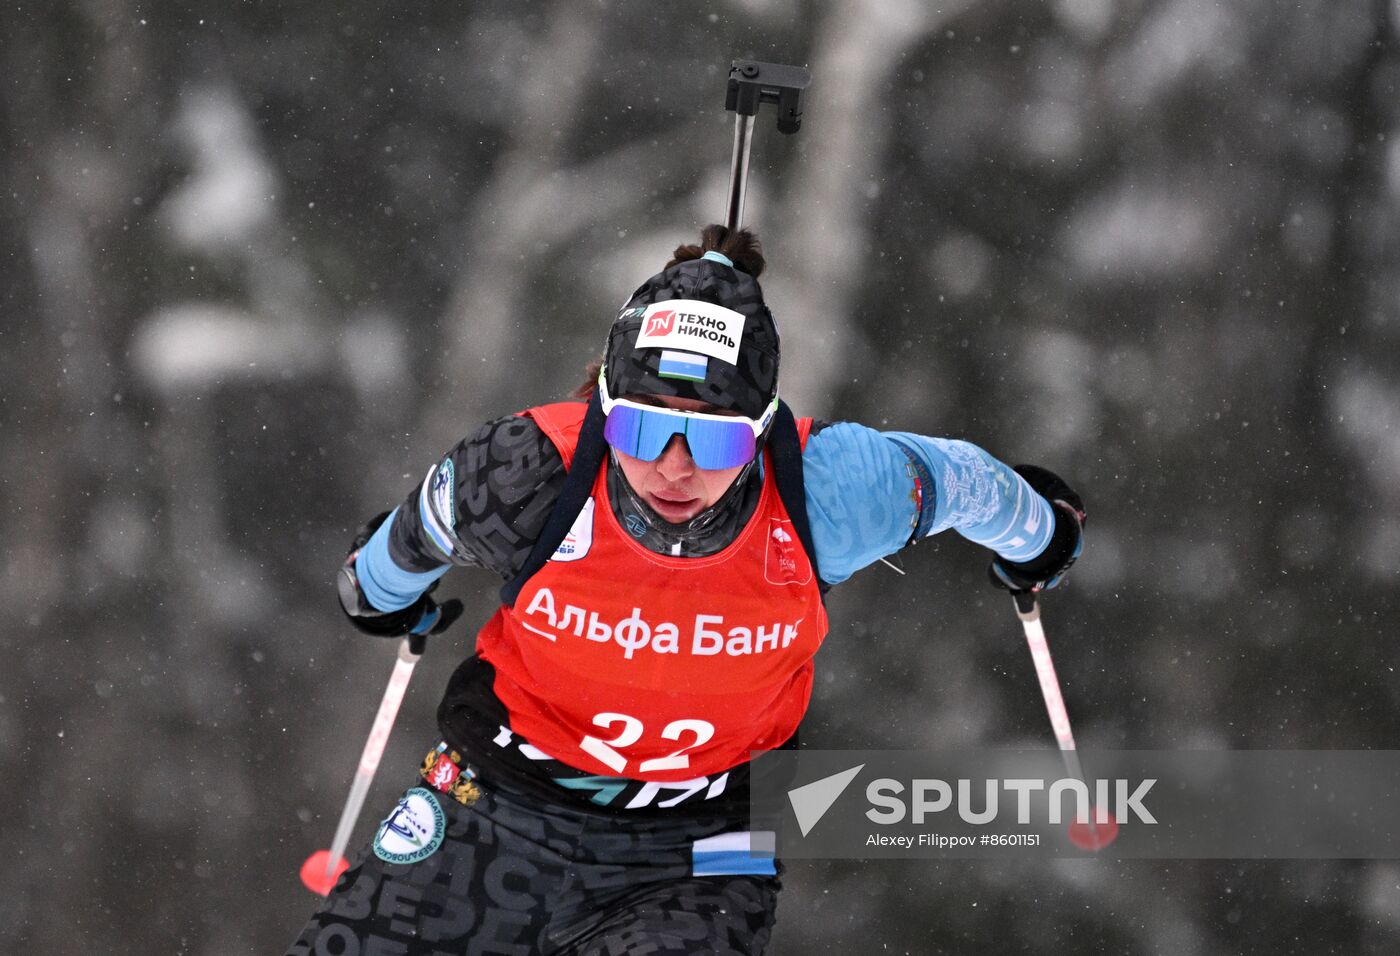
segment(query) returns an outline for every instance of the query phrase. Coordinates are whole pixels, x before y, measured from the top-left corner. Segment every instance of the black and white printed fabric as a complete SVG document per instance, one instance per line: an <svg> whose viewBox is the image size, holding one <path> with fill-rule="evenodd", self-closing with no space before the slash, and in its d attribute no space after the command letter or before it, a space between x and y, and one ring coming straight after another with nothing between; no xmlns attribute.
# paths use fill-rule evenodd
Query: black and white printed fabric
<svg viewBox="0 0 1400 956"><path fill-rule="evenodd" d="M399 509L390 532L389 553L395 564L408 571L423 573L439 570L445 562L487 568L508 580L524 565L557 499L567 473L557 449L531 418L513 415L492 420L461 441L429 474L423 488L409 496ZM433 486L442 479L451 483L452 493L446 496L447 508L433 498Z"/></svg>
<svg viewBox="0 0 1400 956"><path fill-rule="evenodd" d="M288 952L290 956L389 953L405 956L512 954L543 956L676 956L762 953L770 938L780 884L771 831L750 831L746 819L712 814L683 814L653 819L619 818L543 801L486 784L469 806L423 787L419 781L389 808L370 846L342 876L321 910L310 920Z"/></svg>

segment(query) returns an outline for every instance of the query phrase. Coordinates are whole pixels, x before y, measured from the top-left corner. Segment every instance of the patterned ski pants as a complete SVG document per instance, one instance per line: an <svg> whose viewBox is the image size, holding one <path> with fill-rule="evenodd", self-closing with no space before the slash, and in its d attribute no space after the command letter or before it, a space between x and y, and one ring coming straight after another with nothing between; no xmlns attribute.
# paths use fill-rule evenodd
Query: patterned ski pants
<svg viewBox="0 0 1400 956"><path fill-rule="evenodd" d="M388 862L368 848L355 860L288 952L297 956L442 956L449 954L498 954L502 956L644 956L762 953L770 937L780 882L771 863L728 854L730 865L699 864L701 846L714 845L716 835L743 829L747 822L689 810L677 818L631 818L557 805L487 786L470 806L431 790L415 790L418 813L441 823L440 845L416 862ZM403 803L382 823L374 845L381 847L386 829L404 807ZM443 815L422 813L433 799Z"/></svg>

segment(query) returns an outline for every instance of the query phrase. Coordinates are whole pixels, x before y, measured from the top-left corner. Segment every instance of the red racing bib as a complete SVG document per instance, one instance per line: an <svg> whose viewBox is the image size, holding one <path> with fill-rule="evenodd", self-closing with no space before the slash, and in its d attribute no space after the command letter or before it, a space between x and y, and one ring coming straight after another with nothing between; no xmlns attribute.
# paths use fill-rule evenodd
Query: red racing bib
<svg viewBox="0 0 1400 956"><path fill-rule="evenodd" d="M756 511L734 542L718 554L697 558L668 557L647 550L619 525L607 496L605 469L600 469L589 500L551 560L524 585L513 607L502 606L478 635L478 654L496 668L495 693L508 710L511 728L548 755L590 773L662 782L680 781L719 772L749 760L750 751L776 748L794 733L810 701L814 655L827 631L827 619L813 568L777 493L771 459L765 450L765 478ZM529 410L569 464L586 407L580 403L562 403ZM799 436L804 445L812 420L800 419Z"/></svg>

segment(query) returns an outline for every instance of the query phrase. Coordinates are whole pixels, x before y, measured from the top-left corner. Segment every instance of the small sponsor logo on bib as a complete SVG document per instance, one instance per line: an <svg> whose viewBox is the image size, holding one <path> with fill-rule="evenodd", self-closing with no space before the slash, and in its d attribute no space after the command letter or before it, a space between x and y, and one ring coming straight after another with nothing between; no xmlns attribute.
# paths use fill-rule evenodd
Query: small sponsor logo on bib
<svg viewBox="0 0 1400 956"><path fill-rule="evenodd" d="M802 546L790 521L774 518L770 520L768 547L765 558L765 579L772 584L807 584L811 578L811 565L803 559Z"/></svg>
<svg viewBox="0 0 1400 956"><path fill-rule="evenodd" d="M550 560L558 562L565 562L578 560L588 555L593 538L594 498L590 497L585 503L566 536L556 549Z"/></svg>

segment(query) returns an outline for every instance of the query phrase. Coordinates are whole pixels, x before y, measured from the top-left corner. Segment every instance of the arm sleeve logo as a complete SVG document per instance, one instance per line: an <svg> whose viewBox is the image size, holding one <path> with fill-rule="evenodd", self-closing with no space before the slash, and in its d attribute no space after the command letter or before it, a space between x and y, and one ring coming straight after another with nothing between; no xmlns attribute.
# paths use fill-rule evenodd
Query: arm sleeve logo
<svg viewBox="0 0 1400 956"><path fill-rule="evenodd" d="M453 461L449 456L428 473L420 493L420 512L423 528L433 543L448 559L458 552L455 547L459 542L455 530L456 519L455 511L456 482Z"/></svg>

